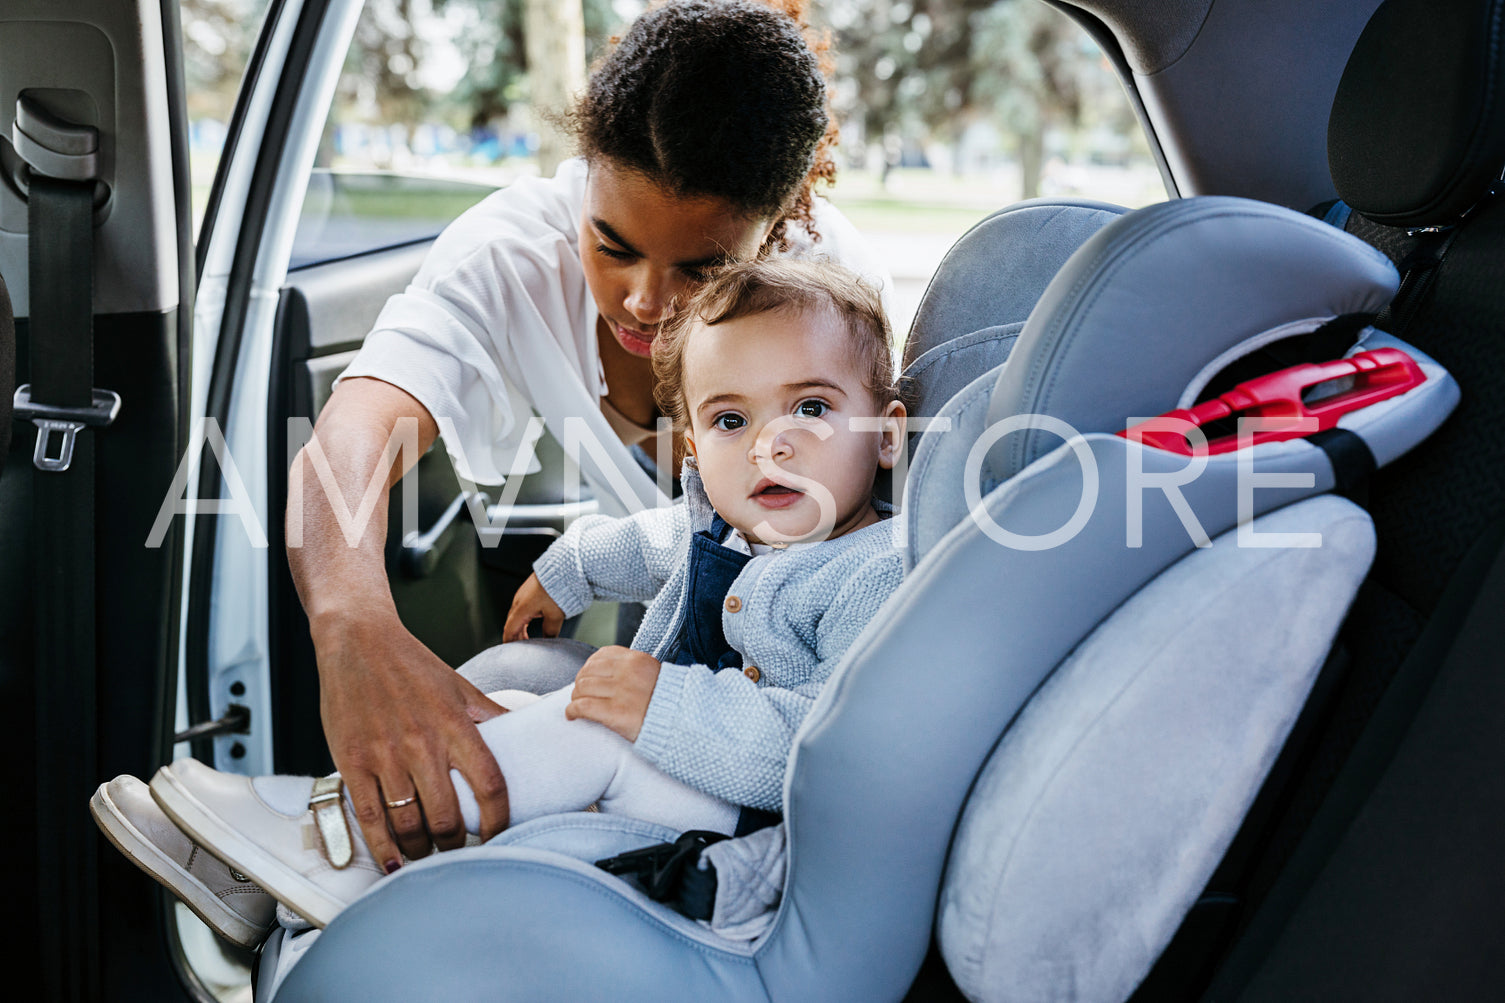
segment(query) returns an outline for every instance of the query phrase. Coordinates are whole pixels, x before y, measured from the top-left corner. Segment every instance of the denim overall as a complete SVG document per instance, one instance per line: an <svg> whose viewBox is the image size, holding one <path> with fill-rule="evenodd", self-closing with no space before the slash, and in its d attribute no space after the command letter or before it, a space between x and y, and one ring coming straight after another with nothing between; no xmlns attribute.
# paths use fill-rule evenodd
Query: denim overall
<svg viewBox="0 0 1505 1003"><path fill-rule="evenodd" d="M732 550L722 544L731 528L718 514L714 516L710 530L698 532L691 538L687 574L687 608L678 636L660 661L683 665L706 665L713 671L743 668L742 655L726 642L722 621L723 603L734 581L751 559L751 555ZM779 822L782 817L777 813L743 806L740 811L735 835L740 836Z"/></svg>

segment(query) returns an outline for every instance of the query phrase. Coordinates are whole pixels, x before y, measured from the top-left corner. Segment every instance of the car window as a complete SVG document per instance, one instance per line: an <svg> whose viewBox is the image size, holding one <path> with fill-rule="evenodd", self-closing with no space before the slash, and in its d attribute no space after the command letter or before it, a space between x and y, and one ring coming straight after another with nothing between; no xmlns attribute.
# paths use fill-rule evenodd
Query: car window
<svg viewBox="0 0 1505 1003"><path fill-rule="evenodd" d="M461 211L518 177L550 172L570 150L554 119L565 103L543 93L576 91L583 82L586 64L622 17L608 0L585 0L572 27L573 58L534 55L534 63L549 65L549 73L527 72L525 5L495 0L370 0L362 11L325 128L294 243L291 269L431 238ZM625 9L629 19L642 8Z"/></svg>
<svg viewBox="0 0 1505 1003"><path fill-rule="evenodd" d="M439 177L323 167L313 171L299 220L289 263L290 270L434 238L449 221L496 189L497 185Z"/></svg>
<svg viewBox="0 0 1505 1003"><path fill-rule="evenodd" d="M189 126L191 193L194 233L198 232L234 110L236 98L269 5L269 0L181 0L180 17L184 40L183 52Z"/></svg>
<svg viewBox="0 0 1505 1003"><path fill-rule="evenodd" d="M816 5L816 17L831 33L836 54L834 102L842 127L838 180L830 196L888 261L896 283L894 331L906 331L929 278L952 243L986 214L1018 200L1037 197L1086 197L1137 208L1166 198L1167 193L1145 136L1111 64L1089 35L1061 12L1037 0L823 0Z"/></svg>

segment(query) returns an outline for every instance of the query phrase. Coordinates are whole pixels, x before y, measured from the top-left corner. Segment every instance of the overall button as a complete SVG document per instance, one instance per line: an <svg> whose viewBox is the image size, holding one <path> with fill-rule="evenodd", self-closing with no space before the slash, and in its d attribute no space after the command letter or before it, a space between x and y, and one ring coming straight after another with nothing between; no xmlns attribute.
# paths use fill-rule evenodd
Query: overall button
<svg viewBox="0 0 1505 1003"><path fill-rule="evenodd" d="M738 596L734 595L728 595L725 600L725 608L729 613L738 613L742 607L742 602Z"/></svg>
<svg viewBox="0 0 1505 1003"><path fill-rule="evenodd" d="M745 676L755 683L758 682L761 676L760 670L755 665L748 665L743 670Z"/></svg>

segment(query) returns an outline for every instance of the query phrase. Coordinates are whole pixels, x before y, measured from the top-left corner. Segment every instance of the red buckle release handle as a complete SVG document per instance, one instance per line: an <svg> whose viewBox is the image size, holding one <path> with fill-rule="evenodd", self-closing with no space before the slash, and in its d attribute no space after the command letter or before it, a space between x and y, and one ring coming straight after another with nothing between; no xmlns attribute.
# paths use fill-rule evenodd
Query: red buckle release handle
<svg viewBox="0 0 1505 1003"><path fill-rule="evenodd" d="M1188 409L1175 409L1162 415L1203 429L1207 436L1206 454L1218 454L1236 451L1241 445L1290 440L1334 427L1341 416L1405 392L1425 382L1426 377L1410 355L1397 348L1380 348L1326 363L1298 365L1239 384L1226 393ZM1192 444L1183 431L1148 427L1154 419L1117 433L1129 439L1183 455L1193 455ZM1239 418L1316 418L1316 428L1291 426L1256 430L1241 443L1236 424Z"/></svg>

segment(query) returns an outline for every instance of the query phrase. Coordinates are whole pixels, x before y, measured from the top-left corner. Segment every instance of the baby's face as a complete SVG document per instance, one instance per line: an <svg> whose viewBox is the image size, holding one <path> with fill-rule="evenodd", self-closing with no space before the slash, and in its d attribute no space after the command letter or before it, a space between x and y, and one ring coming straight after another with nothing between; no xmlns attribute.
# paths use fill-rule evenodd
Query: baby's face
<svg viewBox="0 0 1505 1003"><path fill-rule="evenodd" d="M892 467L903 437L904 408L896 401L876 402L864 383L850 333L830 309L808 312L790 309L739 318L709 327L697 324L684 348L684 390L692 427L686 435L711 503L726 521L757 543L812 542L836 537L878 520L870 500L877 469ZM853 428L853 419L868 419L868 428Z"/></svg>

